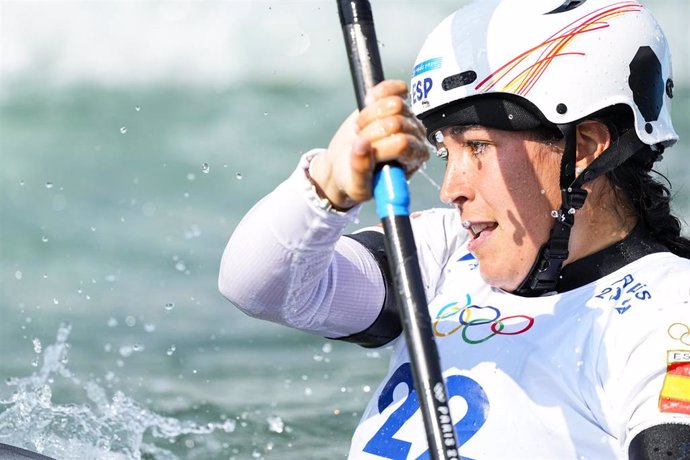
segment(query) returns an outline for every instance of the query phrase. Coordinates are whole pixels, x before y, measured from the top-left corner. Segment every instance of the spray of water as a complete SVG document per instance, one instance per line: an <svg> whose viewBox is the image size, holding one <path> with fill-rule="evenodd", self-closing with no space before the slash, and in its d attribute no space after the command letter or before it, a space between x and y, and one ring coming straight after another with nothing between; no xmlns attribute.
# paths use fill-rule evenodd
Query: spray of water
<svg viewBox="0 0 690 460"><path fill-rule="evenodd" d="M159 415L143 407L119 391L109 398L104 389L92 381L83 382L67 368L69 346L67 339L72 327L63 323L59 328L55 344L45 347L43 354L43 362L39 369L28 377L7 379L6 384L15 388L10 398L0 400L0 441L35 451L56 458L68 460L72 459L137 460L142 458L168 460L178 459L172 452L144 440L145 435L163 441L173 442L179 435L206 434L218 431L229 433L235 431L235 420L227 420L222 423L210 423L202 425ZM52 401L52 386L57 379L62 379L85 393L87 404L58 404Z"/></svg>

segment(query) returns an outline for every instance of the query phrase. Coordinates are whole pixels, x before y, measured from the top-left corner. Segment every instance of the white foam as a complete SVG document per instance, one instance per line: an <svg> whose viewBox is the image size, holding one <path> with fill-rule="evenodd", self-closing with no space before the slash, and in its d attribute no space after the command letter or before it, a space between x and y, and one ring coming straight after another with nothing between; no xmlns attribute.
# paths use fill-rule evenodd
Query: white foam
<svg viewBox="0 0 690 460"><path fill-rule="evenodd" d="M0 7L2 83L26 79L56 83L93 82L112 85L152 83L166 81L193 84L225 85L248 81L283 81L332 82L350 79L335 1L270 2L250 1L150 1L146 0L94 1L3 1ZM405 79L426 32L454 7L444 2L432 7L409 2L377 2L374 7L382 53L389 73L402 73Z"/></svg>
<svg viewBox="0 0 690 460"><path fill-rule="evenodd" d="M0 86L19 80L51 84L90 82L109 85L147 84L163 82L224 86L256 81L288 83L297 81L323 85L339 84L349 79L342 36L334 1L318 0L289 1L211 0L42 0L3 0L0 4ZM386 75L407 79L417 51L427 34L442 18L466 1L440 0L429 2L379 0L372 2ZM665 30L673 52L676 86L690 86L690 58L683 48L687 41L687 24L690 19L690 2L651 0L646 2Z"/></svg>

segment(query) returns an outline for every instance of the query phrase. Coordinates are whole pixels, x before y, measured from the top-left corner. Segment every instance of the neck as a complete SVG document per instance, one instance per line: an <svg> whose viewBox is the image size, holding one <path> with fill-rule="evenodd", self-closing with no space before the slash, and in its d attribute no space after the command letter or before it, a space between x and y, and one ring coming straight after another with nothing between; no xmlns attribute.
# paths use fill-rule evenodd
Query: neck
<svg viewBox="0 0 690 460"><path fill-rule="evenodd" d="M556 292L565 292L585 285L603 277L649 254L661 252L668 252L667 248L653 239L643 224L638 224L625 238L599 251L575 261L568 265L563 267L556 288Z"/></svg>
<svg viewBox="0 0 690 460"><path fill-rule="evenodd" d="M564 266L588 256L621 241L628 236L637 223L637 217L627 203L615 196L608 182L604 177L599 177L589 187L589 196L582 209L577 212L571 233L569 247L569 258L564 262Z"/></svg>

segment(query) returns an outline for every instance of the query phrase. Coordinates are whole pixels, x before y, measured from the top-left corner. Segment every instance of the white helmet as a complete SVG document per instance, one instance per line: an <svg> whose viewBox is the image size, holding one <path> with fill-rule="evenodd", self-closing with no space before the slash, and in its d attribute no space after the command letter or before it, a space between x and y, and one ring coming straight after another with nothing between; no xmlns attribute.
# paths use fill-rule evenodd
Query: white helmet
<svg viewBox="0 0 690 460"><path fill-rule="evenodd" d="M632 109L637 136L644 144L655 147L668 147L678 139L671 122L670 101L673 95L670 54L664 34L649 11L637 1L595 0L481 0L457 11L448 17L429 35L416 60L411 83L411 99L413 111L425 124L429 133L451 124L479 124L506 129L528 129L540 124L555 126L575 122L608 107L623 104Z"/></svg>

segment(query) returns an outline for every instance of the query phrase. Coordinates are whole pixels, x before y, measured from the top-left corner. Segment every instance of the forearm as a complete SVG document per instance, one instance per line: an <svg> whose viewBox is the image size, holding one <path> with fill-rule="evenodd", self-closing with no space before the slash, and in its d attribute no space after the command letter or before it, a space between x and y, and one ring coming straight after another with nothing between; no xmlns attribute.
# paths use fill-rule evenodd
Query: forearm
<svg viewBox="0 0 690 460"><path fill-rule="evenodd" d="M304 176L303 163L288 180L252 208L235 230L223 254L219 278L219 290L244 312L252 316L332 337L347 336L367 328L376 318L383 304L385 290L379 267L369 252L355 241L341 237L346 225L358 214L356 209L343 213L328 212L311 201L307 188L311 186Z"/></svg>

